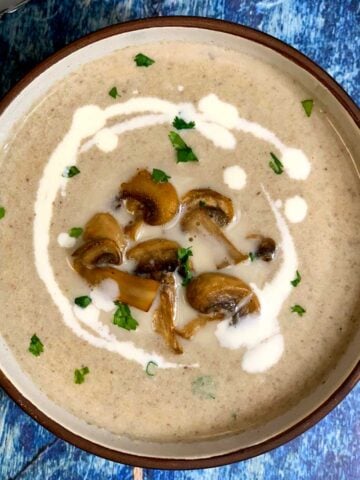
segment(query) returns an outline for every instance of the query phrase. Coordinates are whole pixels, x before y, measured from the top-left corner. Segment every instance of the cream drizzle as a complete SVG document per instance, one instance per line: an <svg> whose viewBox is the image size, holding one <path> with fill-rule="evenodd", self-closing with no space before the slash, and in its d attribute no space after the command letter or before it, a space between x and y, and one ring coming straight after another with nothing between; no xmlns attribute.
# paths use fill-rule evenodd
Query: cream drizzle
<svg viewBox="0 0 360 480"><path fill-rule="evenodd" d="M150 360L155 361L160 368L174 368L182 365L168 361L154 352L147 352L128 341L119 341L99 319L96 307L92 305L93 312L87 316L72 305L62 292L56 280L50 264L48 247L50 239L49 235L54 201L59 190L65 195L67 180L61 174L68 165L76 165L78 152L85 152L95 145L106 153L117 147L115 137L125 132L158 124L171 123L174 117L180 113L196 122L196 130L211 141L217 147L225 149L235 149L236 139L230 130L233 129L249 133L270 143L283 153L289 154L290 149L296 153L297 159L286 172L291 176L296 163L300 159L299 169L303 172L297 176L303 178L306 168L303 164L309 162L304 154L298 155L298 150L288 148L270 131L258 124L239 117L237 110L233 105L222 101L213 93L200 100L198 105L199 113L191 103L177 104L154 97L137 97L122 103L114 104L104 109L91 105L78 108L74 114L70 129L51 155L39 184L35 206L34 239L35 264L39 275L53 300L62 314L64 322L75 334L93 346L117 353L130 360L135 361L145 367ZM272 308L269 315L274 318L274 302L268 305L269 291L273 294L275 290L271 285L278 283L285 274L281 268L268 288L261 291L257 289L264 311L260 318L265 318L267 311ZM292 239L280 214L269 200L278 224L284 231L283 246L285 251L287 244L293 247ZM106 122L109 118L142 113L142 115L118 123L110 127L106 127ZM280 310L283 300L283 294L277 303ZM243 369L247 364L245 353L243 360ZM94 335L82 324L94 331Z"/></svg>

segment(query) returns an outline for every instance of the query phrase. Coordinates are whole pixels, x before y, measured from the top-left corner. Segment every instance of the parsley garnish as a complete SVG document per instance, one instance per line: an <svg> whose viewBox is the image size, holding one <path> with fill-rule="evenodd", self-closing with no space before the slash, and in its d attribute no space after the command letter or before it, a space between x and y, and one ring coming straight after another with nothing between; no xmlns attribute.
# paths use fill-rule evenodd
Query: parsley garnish
<svg viewBox="0 0 360 480"><path fill-rule="evenodd" d="M178 249L177 254L178 259L180 263L180 269L181 273L183 276L182 286L187 286L191 280L193 276L193 274L190 268L190 257L193 256L192 249L192 247L184 248L182 247Z"/></svg>
<svg viewBox="0 0 360 480"><path fill-rule="evenodd" d="M116 86L115 86L111 88L108 93L110 97L111 96L113 99L117 99L116 98L121 96L118 92Z"/></svg>
<svg viewBox="0 0 360 480"><path fill-rule="evenodd" d="M76 384L80 384L84 383L85 379L85 375L87 375L90 371L88 367L86 366L79 369L75 369L74 372L74 383Z"/></svg>
<svg viewBox="0 0 360 480"><path fill-rule="evenodd" d="M149 361L146 366L145 371L148 376L155 376L156 372L158 366L156 362L152 361Z"/></svg>
<svg viewBox="0 0 360 480"><path fill-rule="evenodd" d="M191 129L195 128L195 122L193 121L187 122L181 118L177 116L173 119L172 126L178 130L187 129Z"/></svg>
<svg viewBox="0 0 360 480"><path fill-rule="evenodd" d="M89 306L92 302L92 299L88 296L81 296L74 299L74 303L78 306L84 309Z"/></svg>
<svg viewBox="0 0 360 480"><path fill-rule="evenodd" d="M301 306L297 304L295 304L295 305L291 307L291 312L296 313L300 316L303 316L304 313L306 313L306 310Z"/></svg>
<svg viewBox="0 0 360 480"><path fill-rule="evenodd" d="M272 159L269 163L270 168L271 167L275 174L282 174L284 170L283 164L281 162L274 153L270 152L270 154L273 160Z"/></svg>
<svg viewBox="0 0 360 480"><path fill-rule="evenodd" d="M305 112L308 118L309 117L310 117L312 112L314 103L313 99L305 99L307 100L303 100L301 103Z"/></svg>
<svg viewBox="0 0 360 480"><path fill-rule="evenodd" d="M192 388L192 393L202 399L215 399L215 394L216 386L214 381L211 376L200 376L195 379L191 384Z"/></svg>
<svg viewBox="0 0 360 480"><path fill-rule="evenodd" d="M44 346L39 338L35 333L31 338L28 350L31 353L35 356L39 356L44 350Z"/></svg>
<svg viewBox="0 0 360 480"><path fill-rule="evenodd" d="M169 132L169 138L177 154L177 163L183 162L187 162L198 161L198 158L192 150L184 141L180 136L180 135L173 131Z"/></svg>
<svg viewBox="0 0 360 480"><path fill-rule="evenodd" d="M152 180L156 183L166 183L172 177L168 175L163 171L159 169L155 169L155 167L152 171L152 176L151 174Z"/></svg>
<svg viewBox="0 0 360 480"><path fill-rule="evenodd" d="M134 60L137 66L140 67L147 67L155 63L155 61L147 56L141 53L138 53L134 58Z"/></svg>
<svg viewBox="0 0 360 480"><path fill-rule="evenodd" d="M5 208L1 206L0 209L0 219L4 218L6 211L6 209Z"/></svg>
<svg viewBox="0 0 360 480"><path fill-rule="evenodd" d="M62 175L63 177L70 178L80 173L80 170L75 166L69 166L71 167L66 167Z"/></svg>
<svg viewBox="0 0 360 480"><path fill-rule="evenodd" d="M199 207L201 208L205 208L206 206L206 202L202 200L200 200L199 203Z"/></svg>
<svg viewBox="0 0 360 480"><path fill-rule="evenodd" d="M137 320L133 318L130 309L128 305L120 302L116 300L115 304L118 307L114 314L113 319L113 324L125 329L129 331L132 330L136 330L138 324Z"/></svg>
<svg viewBox="0 0 360 480"><path fill-rule="evenodd" d="M301 276L298 270L296 271L296 275L295 279L290 282L294 287L298 287L297 286L301 281Z"/></svg>
<svg viewBox="0 0 360 480"><path fill-rule="evenodd" d="M256 254L252 252L249 252L249 258L252 263L256 258Z"/></svg>
<svg viewBox="0 0 360 480"><path fill-rule="evenodd" d="M83 228L79 227L72 227L68 232L69 237L78 238L82 235L83 231Z"/></svg>

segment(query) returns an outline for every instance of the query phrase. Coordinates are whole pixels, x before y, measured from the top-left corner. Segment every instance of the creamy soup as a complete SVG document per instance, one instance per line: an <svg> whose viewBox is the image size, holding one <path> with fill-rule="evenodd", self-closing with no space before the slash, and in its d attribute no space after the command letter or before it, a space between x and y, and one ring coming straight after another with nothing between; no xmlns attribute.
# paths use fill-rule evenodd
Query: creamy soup
<svg viewBox="0 0 360 480"><path fill-rule="evenodd" d="M312 391L335 366L356 329L360 280L359 245L360 212L359 183L347 148L332 126L333 121L315 96L278 70L247 55L202 44L164 43L124 49L80 68L56 85L23 119L1 150L0 200L1 212L0 331L23 368L49 398L82 419L117 434L151 440L191 440L242 431L277 417Z"/></svg>

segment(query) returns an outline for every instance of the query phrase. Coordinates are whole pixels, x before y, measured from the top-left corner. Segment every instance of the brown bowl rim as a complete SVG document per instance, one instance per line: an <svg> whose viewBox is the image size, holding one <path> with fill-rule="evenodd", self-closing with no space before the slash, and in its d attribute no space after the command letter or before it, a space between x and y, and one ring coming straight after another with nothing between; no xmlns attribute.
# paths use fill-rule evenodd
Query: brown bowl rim
<svg viewBox="0 0 360 480"><path fill-rule="evenodd" d="M60 438L88 452L113 461L133 466L156 469L192 469L216 467L248 459L267 452L290 441L311 427L326 415L347 395L360 379L360 360L341 385L318 407L307 416L286 430L258 444L254 445L221 455L203 458L187 459L158 458L129 454L106 447L86 439L70 431L46 415L26 398L22 394L0 370L0 385L16 404L41 425ZM99 30L85 36L71 43L55 53L37 65L7 93L4 98L0 100L0 115L25 87L29 85L34 79L58 61L83 47L103 39L122 33L156 27L181 27L205 29L235 35L270 48L304 69L322 83L340 103L352 118L357 126L360 127L360 111L352 99L332 77L306 56L287 44L269 35L252 28L226 21L201 17L181 16L174 17L161 17L136 20L113 25Z"/></svg>

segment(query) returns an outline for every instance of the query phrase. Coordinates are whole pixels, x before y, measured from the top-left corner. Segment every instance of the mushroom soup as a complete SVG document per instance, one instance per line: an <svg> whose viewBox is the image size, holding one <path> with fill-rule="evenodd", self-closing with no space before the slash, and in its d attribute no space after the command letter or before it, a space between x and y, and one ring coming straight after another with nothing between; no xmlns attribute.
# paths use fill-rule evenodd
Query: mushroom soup
<svg viewBox="0 0 360 480"><path fill-rule="evenodd" d="M25 117L2 150L0 183L2 268L0 274L1 333L27 373L52 400L86 421L117 433L150 440L196 439L242 431L276 417L310 393L335 366L357 326L360 265L358 260L360 215L359 184L347 149L332 126L324 106L308 91L276 69L246 55L208 45L164 43L124 49L80 68L56 85Z"/></svg>

